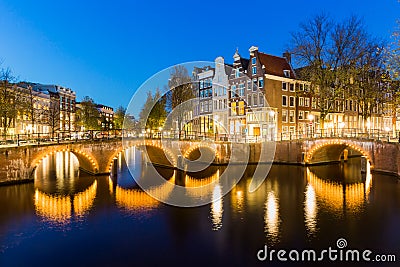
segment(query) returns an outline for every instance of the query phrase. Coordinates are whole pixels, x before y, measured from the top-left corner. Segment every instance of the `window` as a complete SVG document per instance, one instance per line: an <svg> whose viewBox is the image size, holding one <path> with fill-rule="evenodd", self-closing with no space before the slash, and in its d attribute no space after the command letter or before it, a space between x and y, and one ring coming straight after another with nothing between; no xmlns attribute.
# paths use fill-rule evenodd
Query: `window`
<svg viewBox="0 0 400 267"><path fill-rule="evenodd" d="M292 92L296 91L294 89L294 84L292 83L290 83L290 91Z"/></svg>
<svg viewBox="0 0 400 267"><path fill-rule="evenodd" d="M288 70L284 70L284 76L288 78L290 78L290 71Z"/></svg>
<svg viewBox="0 0 400 267"><path fill-rule="evenodd" d="M204 104L202 101L200 104L200 111L203 112L204 112Z"/></svg>
<svg viewBox="0 0 400 267"><path fill-rule="evenodd" d="M264 83L263 78L259 78L258 82L258 86L261 88L265 87L264 86Z"/></svg>
<svg viewBox="0 0 400 267"><path fill-rule="evenodd" d="M282 122L285 122L286 124L287 120L287 110L282 110Z"/></svg>
<svg viewBox="0 0 400 267"><path fill-rule="evenodd" d="M247 82L247 90L251 90L251 82L249 79Z"/></svg>
<svg viewBox="0 0 400 267"><path fill-rule="evenodd" d="M286 82L282 82L282 89L283 91L287 91L287 83Z"/></svg>
<svg viewBox="0 0 400 267"><path fill-rule="evenodd" d="M253 75L257 73L257 68L258 67L254 66L252 68L252 73Z"/></svg>
<svg viewBox="0 0 400 267"><path fill-rule="evenodd" d="M306 111L304 113L304 119L306 120L310 119L307 117L309 117L309 113L310 112Z"/></svg>
<svg viewBox="0 0 400 267"><path fill-rule="evenodd" d="M239 101L239 115L244 115L244 101Z"/></svg>
<svg viewBox="0 0 400 267"><path fill-rule="evenodd" d="M294 96L290 96L289 101L289 103L290 107L294 107L295 105L295 97Z"/></svg>
<svg viewBox="0 0 400 267"><path fill-rule="evenodd" d="M236 115L236 102L232 102L231 105L231 115Z"/></svg>
<svg viewBox="0 0 400 267"><path fill-rule="evenodd" d="M309 107L309 106L310 102L309 104L310 100L308 97L305 97L304 100L304 105L305 107Z"/></svg>
<svg viewBox="0 0 400 267"><path fill-rule="evenodd" d="M300 84L300 91L304 91L304 84Z"/></svg>
<svg viewBox="0 0 400 267"><path fill-rule="evenodd" d="M253 88L253 92L257 91L258 87L257 86L257 79L253 79L253 85L252 83Z"/></svg>
<svg viewBox="0 0 400 267"><path fill-rule="evenodd" d="M251 94L248 94L247 97L247 105L249 106L253 105L251 103Z"/></svg>
<svg viewBox="0 0 400 267"><path fill-rule="evenodd" d="M259 93L259 104L260 106L264 105L264 97L263 93Z"/></svg>
<svg viewBox="0 0 400 267"><path fill-rule="evenodd" d="M302 106L300 107L304 106L304 98L303 97L299 97L299 106Z"/></svg>
<svg viewBox="0 0 400 267"><path fill-rule="evenodd" d="M236 69L235 70L235 78L239 78L240 76L240 72L238 68Z"/></svg>
<svg viewBox="0 0 400 267"><path fill-rule="evenodd" d="M252 60L252 65L255 65L256 63L256 57L253 57Z"/></svg>
<svg viewBox="0 0 400 267"><path fill-rule="evenodd" d="M304 89L307 93L309 90L309 85L307 84L304 85Z"/></svg>
<svg viewBox="0 0 400 267"><path fill-rule="evenodd" d="M295 121L295 111L294 110L290 110L289 115L289 121L290 123L294 123Z"/></svg>
<svg viewBox="0 0 400 267"><path fill-rule="evenodd" d="M287 96L286 95L282 95L282 106L287 106Z"/></svg>
<svg viewBox="0 0 400 267"><path fill-rule="evenodd" d="M239 94L240 96L244 96L245 89L245 85L246 84L243 83L239 84Z"/></svg>
<svg viewBox="0 0 400 267"><path fill-rule="evenodd" d="M236 85L232 85L231 90L231 97L236 97L237 95L236 89Z"/></svg>
<svg viewBox="0 0 400 267"><path fill-rule="evenodd" d="M288 126L283 126L283 131L281 132L286 133L288 132Z"/></svg>
<svg viewBox="0 0 400 267"><path fill-rule="evenodd" d="M312 108L315 109L316 109L316 100L313 96L312 98Z"/></svg>
<svg viewBox="0 0 400 267"><path fill-rule="evenodd" d="M253 94L253 105L256 106L258 105L258 98L257 94Z"/></svg>
<svg viewBox="0 0 400 267"><path fill-rule="evenodd" d="M299 120L303 120L304 118L304 111L299 111L299 117L298 115Z"/></svg>

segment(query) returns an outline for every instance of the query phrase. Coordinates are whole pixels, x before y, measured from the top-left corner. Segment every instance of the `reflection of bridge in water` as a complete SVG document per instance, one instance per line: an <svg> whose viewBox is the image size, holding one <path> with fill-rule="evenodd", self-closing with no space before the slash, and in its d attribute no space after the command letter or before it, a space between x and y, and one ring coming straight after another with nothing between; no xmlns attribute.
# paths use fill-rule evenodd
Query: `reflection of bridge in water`
<svg viewBox="0 0 400 267"><path fill-rule="evenodd" d="M92 185L88 187L85 191L77 193L73 195L53 195L43 192L38 189L35 190L35 208L37 213L41 216L51 221L56 222L65 222L69 220L73 215L78 216L83 216L89 211L93 204L97 191L97 181L95 180Z"/></svg>

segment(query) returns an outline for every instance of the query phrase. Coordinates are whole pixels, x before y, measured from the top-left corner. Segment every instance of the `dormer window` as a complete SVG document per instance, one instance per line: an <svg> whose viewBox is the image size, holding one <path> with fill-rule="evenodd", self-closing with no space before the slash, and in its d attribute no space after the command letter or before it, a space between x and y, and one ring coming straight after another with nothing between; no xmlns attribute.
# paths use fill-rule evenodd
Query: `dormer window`
<svg viewBox="0 0 400 267"><path fill-rule="evenodd" d="M288 78L290 78L290 70L284 70L284 76Z"/></svg>
<svg viewBox="0 0 400 267"><path fill-rule="evenodd" d="M235 78L239 78L240 77L240 73L239 69L235 69Z"/></svg>
<svg viewBox="0 0 400 267"><path fill-rule="evenodd" d="M252 60L252 65L255 65L256 63L256 57L253 57Z"/></svg>

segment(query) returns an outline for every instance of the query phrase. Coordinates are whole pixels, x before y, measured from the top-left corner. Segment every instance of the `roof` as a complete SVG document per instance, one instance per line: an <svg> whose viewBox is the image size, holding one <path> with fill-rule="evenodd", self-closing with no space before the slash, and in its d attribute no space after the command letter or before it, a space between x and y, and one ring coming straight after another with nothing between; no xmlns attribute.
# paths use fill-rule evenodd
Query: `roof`
<svg viewBox="0 0 400 267"><path fill-rule="evenodd" d="M290 78L296 78L295 72L293 70L291 66L288 62L286 58L271 55L260 52L258 52L259 59L261 64L265 66L264 70L266 74L274 75L276 76L285 77L284 74L284 70L290 70Z"/></svg>

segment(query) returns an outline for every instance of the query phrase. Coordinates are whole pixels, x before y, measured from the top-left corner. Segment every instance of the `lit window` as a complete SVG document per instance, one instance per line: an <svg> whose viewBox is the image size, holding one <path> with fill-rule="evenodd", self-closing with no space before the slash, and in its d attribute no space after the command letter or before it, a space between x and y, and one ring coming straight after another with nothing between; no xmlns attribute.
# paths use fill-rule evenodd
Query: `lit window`
<svg viewBox="0 0 400 267"><path fill-rule="evenodd" d="M304 98L303 97L299 97L299 106L304 106Z"/></svg>
<svg viewBox="0 0 400 267"><path fill-rule="evenodd" d="M299 120L303 120L304 118L304 111L299 111Z"/></svg>
<svg viewBox="0 0 400 267"><path fill-rule="evenodd" d="M232 102L231 105L231 115L236 115L236 102Z"/></svg>
<svg viewBox="0 0 400 267"><path fill-rule="evenodd" d="M282 122L287 122L287 110L282 110Z"/></svg>
<svg viewBox="0 0 400 267"><path fill-rule="evenodd" d="M239 115L244 115L244 101L239 101Z"/></svg>
<svg viewBox="0 0 400 267"><path fill-rule="evenodd" d="M290 110L289 115L289 121L290 123L294 123L295 121L295 111L294 110Z"/></svg>
<svg viewBox="0 0 400 267"><path fill-rule="evenodd" d="M305 97L304 100L304 105L305 107L309 107L310 99L307 97Z"/></svg>

